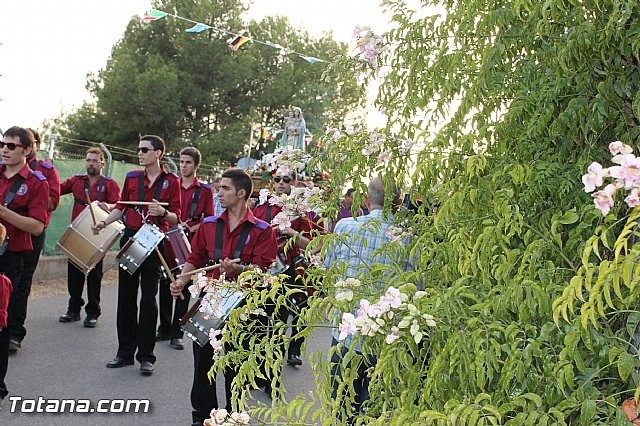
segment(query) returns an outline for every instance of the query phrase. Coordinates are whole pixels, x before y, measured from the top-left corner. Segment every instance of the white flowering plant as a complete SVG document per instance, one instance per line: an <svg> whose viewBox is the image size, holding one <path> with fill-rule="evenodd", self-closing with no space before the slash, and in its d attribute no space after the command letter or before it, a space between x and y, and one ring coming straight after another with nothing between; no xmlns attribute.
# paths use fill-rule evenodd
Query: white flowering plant
<svg viewBox="0 0 640 426"><path fill-rule="evenodd" d="M233 412L229 413L226 409L213 409L210 414L210 418L205 420L203 424L205 426L246 426L250 425L251 419L248 413L244 411L238 412Z"/></svg>

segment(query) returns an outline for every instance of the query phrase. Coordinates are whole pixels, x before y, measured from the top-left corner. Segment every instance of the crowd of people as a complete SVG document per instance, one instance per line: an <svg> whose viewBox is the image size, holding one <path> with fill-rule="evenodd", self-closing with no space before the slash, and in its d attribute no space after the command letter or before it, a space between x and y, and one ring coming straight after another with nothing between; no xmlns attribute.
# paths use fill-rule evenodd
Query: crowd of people
<svg viewBox="0 0 640 426"><path fill-rule="evenodd" d="M106 368L118 368L139 362L141 375L153 375L156 358L154 350L157 341L169 340L172 349L185 349L180 322L189 309L190 272L215 263L221 266L206 273L213 279L223 274L231 282L244 272L256 268L265 271L282 264L275 272L286 276L284 288L300 287L300 264L311 240L334 228L313 212L296 218L287 226L273 226L272 221L282 208L268 200L251 207L249 201L254 191L252 177L242 169L228 169L210 185L200 181L197 175L202 156L196 147L186 147L180 153L180 177L167 171L161 163L166 147L162 138L154 135L141 136L137 150L140 169L128 173L122 186L101 173L106 161L100 148L87 149L85 159L86 173L70 177L62 182L54 166L35 157L40 139L37 131L13 126L4 133L0 148L2 159L0 166L0 225L7 229L0 251L0 401L8 394L5 378L10 352L19 352L26 334L25 323L31 282L42 248L47 225L62 195L71 194L74 200L71 222L83 211L94 203L109 214L90 226L96 236L118 220L125 224L120 243L121 252L142 227L151 224L165 234L179 227L189 241L190 249L177 279L173 280L163 258L166 247L162 244L145 258L135 271L119 268L116 322L118 346L114 358L106 364ZM357 219L351 218L353 190L347 191L334 232L369 239L366 250L356 255L342 243L330 248L326 264L347 263L347 276L362 274L368 262L380 261L373 255L384 239L384 229L374 233L362 225L373 218L389 225L390 217L381 215L384 195L381 181L376 177L369 185L370 213L356 208ZM232 411L231 385L238 372L232 366L224 370L225 404L220 406L214 380L207 377L214 360L214 347L193 342L194 373L191 395L193 425L201 425L217 407ZM69 305L59 321L65 323L80 321L82 306L86 312L84 327L95 328L101 313L100 298L103 264L101 260L87 274L70 260L68 266ZM287 364L297 368L303 364L298 324L301 306L285 303L261 320L287 324L291 318L290 337L285 348L280 348ZM272 176L276 196L290 193L300 183L295 169L282 167ZM366 398L366 361L363 365L362 381L357 385L359 404ZM271 381L255 381L271 395ZM86 281L86 304L82 293ZM274 325L265 323L265 330Z"/></svg>

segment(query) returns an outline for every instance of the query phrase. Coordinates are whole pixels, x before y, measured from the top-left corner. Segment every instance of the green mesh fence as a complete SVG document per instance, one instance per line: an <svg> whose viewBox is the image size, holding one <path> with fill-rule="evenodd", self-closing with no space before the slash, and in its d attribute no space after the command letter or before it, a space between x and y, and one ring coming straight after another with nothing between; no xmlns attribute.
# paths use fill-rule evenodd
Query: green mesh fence
<svg viewBox="0 0 640 426"><path fill-rule="evenodd" d="M50 224L47 229L44 251L44 255L52 255L59 254L55 249L56 242L68 227L71 220L71 214L73 203L73 194L69 194L61 196L58 208L53 212ZM60 176L61 182L76 174L86 173L85 164L84 159L55 159L54 164ZM122 162L113 162L111 165L110 176L122 187L126 175L129 171L139 169L139 165L130 164ZM46 158L47 153L39 152L39 158Z"/></svg>

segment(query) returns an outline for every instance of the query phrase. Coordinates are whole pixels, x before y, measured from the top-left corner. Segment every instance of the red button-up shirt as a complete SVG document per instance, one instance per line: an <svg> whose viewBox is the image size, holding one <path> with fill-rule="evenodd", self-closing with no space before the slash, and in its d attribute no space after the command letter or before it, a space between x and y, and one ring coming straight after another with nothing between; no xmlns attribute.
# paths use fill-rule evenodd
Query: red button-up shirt
<svg viewBox="0 0 640 426"><path fill-rule="evenodd" d="M45 224L47 217L47 212L49 197L49 187L46 179L41 173L31 171L28 165L25 166L8 180L5 175L6 165L0 165L0 204L4 204L5 197L17 179L18 175L22 176L24 180L8 207L11 210L21 215L33 218ZM22 252L31 251L33 248L31 241L31 234L24 231L20 230L8 222L0 219L0 222L4 224L7 230L7 236L9 239L7 251L14 252Z"/></svg>
<svg viewBox="0 0 640 426"><path fill-rule="evenodd" d="M52 212L58 207L60 196L60 178L58 173L54 166L42 160L39 160L35 154L34 156L29 162L29 166L32 170L40 172L47 180L49 188L49 197L53 204L53 208L50 211L47 204L47 216L45 224L45 228L49 225Z"/></svg>
<svg viewBox="0 0 640 426"><path fill-rule="evenodd" d="M256 265L264 271L268 269L275 260L278 250L274 232L270 225L263 221L255 218L249 209L245 216L231 233L229 229L228 222L228 211L223 212L219 217L210 216L204 219L191 242L192 250L186 261L198 268L204 267L206 261L214 258L217 224L218 220L223 222L222 251L222 259L232 258L238 242L239 237L247 221L252 224L247 240L241 251L240 258L243 263ZM207 274L217 279L220 274L220 269L216 269ZM228 276L230 280L236 276Z"/></svg>
<svg viewBox="0 0 640 426"><path fill-rule="evenodd" d="M158 198L159 202L167 202L170 204L165 208L170 212L176 214L179 218L181 210L181 200L179 179L174 173L168 173L161 165L161 173L154 182L153 185L149 186L150 182L144 170L137 170L128 173L123 187L121 201L152 201L161 175L164 174L165 176ZM142 227L143 219L141 215L135 208L136 206L128 205L117 203L115 207L124 212L124 220L125 226L131 230L136 231ZM170 225L162 218L154 216L149 216L146 222L158 225L161 231L166 232ZM138 200L138 194L139 178L141 174L144 176L144 183L143 200ZM143 212L147 212L148 206L140 206Z"/></svg>
<svg viewBox="0 0 640 426"><path fill-rule="evenodd" d="M299 217L292 221L290 227L295 231L300 233L307 238L311 238L312 223L308 215L304 217ZM294 244L286 250L285 255L287 259L287 264L292 265L295 258L300 255L300 250L298 246ZM267 202L254 207L253 213L255 217L266 221L266 214L268 209L269 203ZM270 216L269 221L273 220L276 215L281 212L282 208L274 204L270 210ZM286 237L278 237L279 244L283 249L286 245Z"/></svg>
<svg viewBox="0 0 640 426"><path fill-rule="evenodd" d="M117 202L120 198L120 189L118 184L110 177L103 176L92 186L88 175L84 174L79 175L75 175L61 183L60 188L60 194L63 195L71 193L74 198L71 220L73 221L84 209L86 205L85 181L89 188L89 197L91 201L97 201L112 204ZM100 186L100 180L104 180L104 184Z"/></svg>
<svg viewBox="0 0 640 426"><path fill-rule="evenodd" d="M194 183L187 188L182 187L182 181L180 185L181 193L181 209L180 220L187 223L187 226L191 227L198 223L203 219L214 214L213 193L210 185L200 182L196 177ZM191 209L197 186L201 188L198 201L192 218L191 216Z"/></svg>

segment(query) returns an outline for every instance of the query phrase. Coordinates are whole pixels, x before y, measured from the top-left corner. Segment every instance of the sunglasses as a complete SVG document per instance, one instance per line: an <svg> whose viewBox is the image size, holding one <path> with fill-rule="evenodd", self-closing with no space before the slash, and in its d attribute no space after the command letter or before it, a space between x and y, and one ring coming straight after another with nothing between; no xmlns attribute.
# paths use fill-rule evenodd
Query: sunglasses
<svg viewBox="0 0 640 426"><path fill-rule="evenodd" d="M0 149L3 149L5 146L11 151L15 150L17 146L24 146L23 144L19 144L8 142L10 143L0 142Z"/></svg>
<svg viewBox="0 0 640 426"><path fill-rule="evenodd" d="M155 151L155 149L154 148L144 147L138 147L138 152L142 152L144 154L148 153L151 150Z"/></svg>
<svg viewBox="0 0 640 426"><path fill-rule="evenodd" d="M274 182L278 183L281 181L288 184L291 183L293 179L291 177L287 176L282 177L278 176L274 177Z"/></svg>

